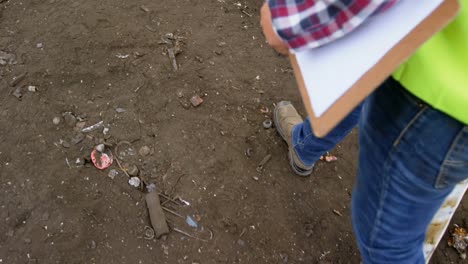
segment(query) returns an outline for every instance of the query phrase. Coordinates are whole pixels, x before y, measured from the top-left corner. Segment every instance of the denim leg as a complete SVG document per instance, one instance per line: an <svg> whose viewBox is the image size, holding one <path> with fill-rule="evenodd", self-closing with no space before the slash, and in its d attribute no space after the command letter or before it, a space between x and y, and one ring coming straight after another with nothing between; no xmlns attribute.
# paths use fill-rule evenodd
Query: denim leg
<svg viewBox="0 0 468 264"><path fill-rule="evenodd" d="M359 105L329 133L324 138L319 138L315 137L312 131L309 117L304 122L297 125L293 128L292 135L292 142L298 158L307 166L314 164L325 152L330 150L346 136L357 124L360 116L362 105Z"/></svg>
<svg viewBox="0 0 468 264"><path fill-rule="evenodd" d="M423 104L407 92L394 79L389 79L367 99L363 107L359 128L359 157L358 174L352 196L352 217L353 227L364 264L373 263L424 263L423 244L427 227L433 216L456 184L468 177L468 127L444 114Z"/></svg>

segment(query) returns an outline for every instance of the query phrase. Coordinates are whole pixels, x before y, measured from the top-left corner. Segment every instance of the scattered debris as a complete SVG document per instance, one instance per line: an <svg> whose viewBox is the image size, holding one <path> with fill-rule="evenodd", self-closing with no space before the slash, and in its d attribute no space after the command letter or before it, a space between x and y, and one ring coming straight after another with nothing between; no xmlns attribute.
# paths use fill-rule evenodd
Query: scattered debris
<svg viewBox="0 0 468 264"><path fill-rule="evenodd" d="M142 146L139 151L139 154L144 157L144 156L148 156L151 152L151 149L147 146Z"/></svg>
<svg viewBox="0 0 468 264"><path fill-rule="evenodd" d="M195 95L191 97L190 101L193 106L196 107L202 104L203 103L203 99L199 96L197 95Z"/></svg>
<svg viewBox="0 0 468 264"><path fill-rule="evenodd" d="M149 226L145 226L144 231L144 237L146 240L150 240L154 239L155 235L155 234L154 230L150 227Z"/></svg>
<svg viewBox="0 0 468 264"><path fill-rule="evenodd" d="M145 198L152 226L154 230L156 238L160 238L161 236L169 233L169 228L166 221L166 218L161 206L158 193L154 190L145 194Z"/></svg>
<svg viewBox="0 0 468 264"><path fill-rule="evenodd" d="M342 217L343 216L342 213L335 209L333 209L333 213L334 213L339 216Z"/></svg>
<svg viewBox="0 0 468 264"><path fill-rule="evenodd" d="M113 169L109 171L108 176L109 178L114 179L117 175L118 177L119 172L117 170Z"/></svg>
<svg viewBox="0 0 468 264"><path fill-rule="evenodd" d="M98 152L96 149L91 152L91 159L95 167L101 170L108 168L112 163L113 161L113 156L106 153L104 153Z"/></svg>
<svg viewBox="0 0 468 264"><path fill-rule="evenodd" d="M38 91L36 86L29 85L28 87L28 91L30 92L34 92L33 93Z"/></svg>
<svg viewBox="0 0 468 264"><path fill-rule="evenodd" d="M271 158L272 156L273 155L270 154L266 155L258 165L256 170L258 171L256 172L260 172L262 171L264 167Z"/></svg>
<svg viewBox="0 0 468 264"><path fill-rule="evenodd" d="M129 185L134 186L132 187L138 188L140 186L141 182L141 180L137 177L131 177L128 181Z"/></svg>
<svg viewBox="0 0 468 264"><path fill-rule="evenodd" d="M191 218L193 217L187 216L186 218L186 222L189 226L194 228L198 228L198 225L196 221Z"/></svg>
<svg viewBox="0 0 468 264"><path fill-rule="evenodd" d="M61 118L59 117L54 117L52 121L54 125L59 125L61 121Z"/></svg>
<svg viewBox="0 0 468 264"><path fill-rule="evenodd" d="M82 130L80 131L85 133L93 131L102 127L103 127L103 121L101 121L93 125L82 129Z"/></svg>
<svg viewBox="0 0 468 264"><path fill-rule="evenodd" d="M267 129L271 128L273 123L271 119L268 119L263 122L263 126L266 130Z"/></svg>
<svg viewBox="0 0 468 264"><path fill-rule="evenodd" d="M24 80L27 75L27 72L25 72L17 76L13 77L14 78L10 81L9 85L13 87L17 86L18 84Z"/></svg>
<svg viewBox="0 0 468 264"><path fill-rule="evenodd" d="M0 65L3 66L9 64L16 64L16 60L15 62L16 56L14 54L10 54L2 51L0 51Z"/></svg>
<svg viewBox="0 0 468 264"><path fill-rule="evenodd" d="M455 248L459 254L460 258L465 259L467 258L466 250L468 246L468 233L465 228L460 227L456 224L455 227L453 231L451 232L450 237L448 241L448 245L451 247Z"/></svg>

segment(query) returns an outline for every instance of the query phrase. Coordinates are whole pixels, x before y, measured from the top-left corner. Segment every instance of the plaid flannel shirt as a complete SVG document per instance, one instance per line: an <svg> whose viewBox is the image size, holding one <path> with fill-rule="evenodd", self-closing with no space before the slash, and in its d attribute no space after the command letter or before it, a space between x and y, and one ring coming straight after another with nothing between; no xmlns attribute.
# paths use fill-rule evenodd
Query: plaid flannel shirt
<svg viewBox="0 0 468 264"><path fill-rule="evenodd" d="M345 35L355 29L368 18L375 14L382 12L399 0L267 0L271 12L273 28L281 39L285 41L291 50L296 51L307 48L315 48L333 41Z"/></svg>

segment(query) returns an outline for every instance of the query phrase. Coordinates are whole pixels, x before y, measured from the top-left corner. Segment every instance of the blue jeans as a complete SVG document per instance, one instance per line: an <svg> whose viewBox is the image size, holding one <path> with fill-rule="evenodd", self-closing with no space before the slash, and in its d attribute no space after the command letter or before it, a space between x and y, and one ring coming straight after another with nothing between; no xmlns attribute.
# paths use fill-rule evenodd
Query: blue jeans
<svg viewBox="0 0 468 264"><path fill-rule="evenodd" d="M359 125L359 161L357 177L352 196L352 223L359 249L364 263L425 263L422 248L425 237L426 229L433 216L456 184L468 177L468 126L463 124L425 104L410 94L396 80L388 79L363 103ZM326 147L339 142L355 124L345 120L346 126L338 126L342 132L334 131L331 137L324 140ZM315 139L311 146L320 145L320 139ZM293 142L302 142L297 137ZM298 155L312 152L299 152ZM304 161L310 158L301 156ZM353 112L351 116L360 114ZM302 149L309 148L306 144Z"/></svg>

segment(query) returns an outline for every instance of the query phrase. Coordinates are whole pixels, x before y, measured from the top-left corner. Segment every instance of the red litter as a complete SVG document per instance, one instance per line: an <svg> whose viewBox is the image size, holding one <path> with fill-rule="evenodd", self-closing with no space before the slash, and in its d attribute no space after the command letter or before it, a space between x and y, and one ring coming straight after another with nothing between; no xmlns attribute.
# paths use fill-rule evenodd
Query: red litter
<svg viewBox="0 0 468 264"><path fill-rule="evenodd" d="M112 163L113 162L113 158L112 155L108 155L107 153L102 153L94 149L91 153L91 159L95 167L101 170L108 168Z"/></svg>

